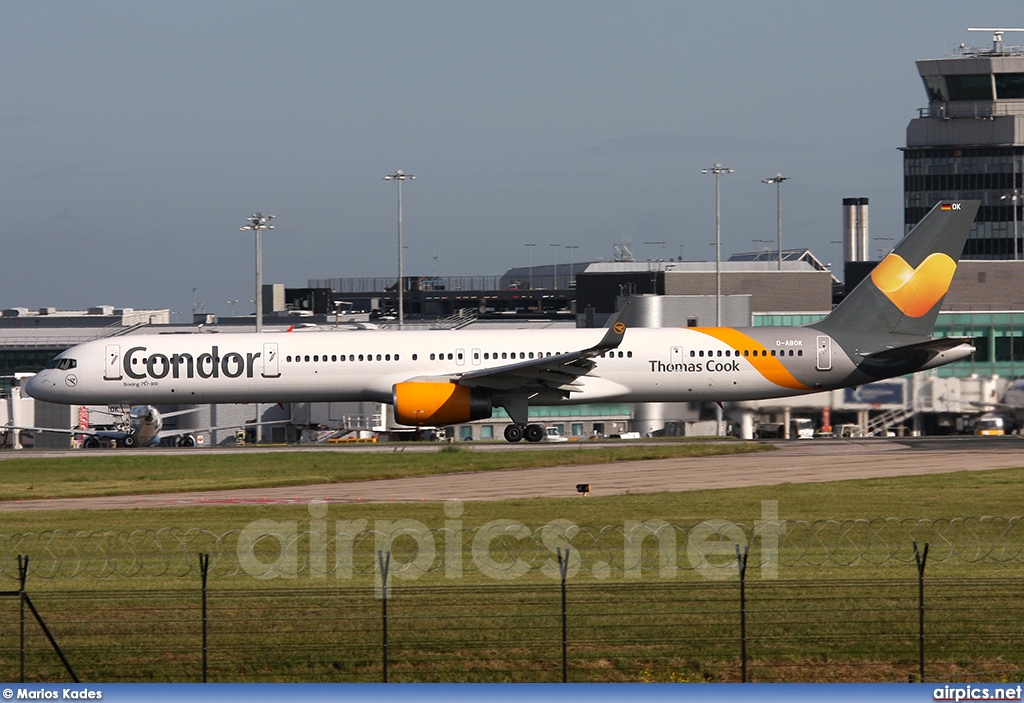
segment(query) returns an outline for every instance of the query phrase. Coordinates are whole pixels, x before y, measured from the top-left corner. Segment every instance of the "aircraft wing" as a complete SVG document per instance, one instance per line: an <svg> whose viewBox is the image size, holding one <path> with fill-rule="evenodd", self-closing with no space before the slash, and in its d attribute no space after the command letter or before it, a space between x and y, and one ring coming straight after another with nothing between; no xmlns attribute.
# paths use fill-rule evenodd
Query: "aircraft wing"
<svg viewBox="0 0 1024 703"><path fill-rule="evenodd" d="M255 423L247 422L230 424L223 426L187 428L169 430L163 429L158 433L160 438L175 437L187 434L193 434L207 432L246 429L252 427L287 423L291 420L284 419Z"/></svg>
<svg viewBox="0 0 1024 703"><path fill-rule="evenodd" d="M617 348L625 335L626 324L620 320L627 309L623 310L611 318L605 334L597 344L586 349L533 359L491 368L470 371L454 377L459 385L502 391L522 390L528 392L540 392L556 390L566 395L576 389L575 381L581 376L587 375L597 364L592 360L602 353Z"/></svg>
<svg viewBox="0 0 1024 703"><path fill-rule="evenodd" d="M70 428L58 428L44 427L24 426L2 425L0 428L5 430L12 429L35 432L47 432L67 434L78 434L91 436L108 435L116 432L118 434L123 436L124 432L119 432L115 430L101 430Z"/></svg>

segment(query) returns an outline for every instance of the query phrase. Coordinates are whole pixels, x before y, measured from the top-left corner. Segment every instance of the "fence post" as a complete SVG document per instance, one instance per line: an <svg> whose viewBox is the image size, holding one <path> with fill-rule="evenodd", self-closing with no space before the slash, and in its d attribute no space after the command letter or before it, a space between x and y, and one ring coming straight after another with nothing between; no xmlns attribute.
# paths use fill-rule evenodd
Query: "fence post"
<svg viewBox="0 0 1024 703"><path fill-rule="evenodd" d="M380 569L382 584L382 679L383 683L388 683L388 621L387 606L388 596L387 592L388 578L388 574L391 556L390 551L386 552L380 550L377 552Z"/></svg>
<svg viewBox="0 0 1024 703"><path fill-rule="evenodd" d="M25 585L28 571L29 557L19 555L18 559L19 563L20 596L22 612L22 643L21 647L22 655L21 678L24 682L24 607L27 605L33 616L74 683L80 683L79 679L38 611L35 607L27 593Z"/></svg>
<svg viewBox="0 0 1024 703"><path fill-rule="evenodd" d="M26 584L29 556L18 555L19 592L20 610L20 662L19 683L25 683L25 661L26 657L25 644L25 608L27 595L26 590Z"/></svg>
<svg viewBox="0 0 1024 703"><path fill-rule="evenodd" d="M735 546L740 582L740 628L741 650L741 681L747 683L747 648L746 615L745 576L748 558L749 545L744 545L742 553L738 544Z"/></svg>
<svg viewBox="0 0 1024 703"><path fill-rule="evenodd" d="M913 544L915 561L917 566L918 574L918 597L919 643L919 682L924 684L925 678L925 640L924 617L924 574L928 552L929 544L925 542L923 552L920 552L916 540Z"/></svg>
<svg viewBox="0 0 1024 703"><path fill-rule="evenodd" d="M202 642L202 683L208 683L208 612L207 603L208 591L207 586L210 561L210 554L199 553L199 559L201 578Z"/></svg>
<svg viewBox="0 0 1024 703"><path fill-rule="evenodd" d="M561 580L561 628L562 650L562 682L567 684L567 599L566 584L569 559L569 548L565 548L564 556L560 547L556 549Z"/></svg>

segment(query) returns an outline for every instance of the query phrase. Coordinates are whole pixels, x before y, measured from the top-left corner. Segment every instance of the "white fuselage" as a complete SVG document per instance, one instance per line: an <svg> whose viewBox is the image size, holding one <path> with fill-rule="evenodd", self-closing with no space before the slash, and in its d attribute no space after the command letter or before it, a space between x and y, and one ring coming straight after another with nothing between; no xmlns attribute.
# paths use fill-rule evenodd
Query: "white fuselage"
<svg viewBox="0 0 1024 703"><path fill-rule="evenodd" d="M501 367L591 347L601 341L604 329L549 330L378 331L138 335L92 341L66 351L29 383L33 397L63 403L176 403L338 401L391 401L393 385L418 378L453 378L470 371ZM854 370L854 364L838 345L811 328L630 328L617 348L593 358L596 365L561 402L627 401L631 402L757 399L802 394L840 386Z"/></svg>

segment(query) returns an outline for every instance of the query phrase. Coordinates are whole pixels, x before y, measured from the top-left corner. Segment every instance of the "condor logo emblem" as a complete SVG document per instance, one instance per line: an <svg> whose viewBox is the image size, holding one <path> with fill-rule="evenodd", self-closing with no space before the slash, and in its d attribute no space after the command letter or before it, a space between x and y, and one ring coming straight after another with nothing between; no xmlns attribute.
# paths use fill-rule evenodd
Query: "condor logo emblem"
<svg viewBox="0 0 1024 703"><path fill-rule="evenodd" d="M874 283L895 306L906 315L916 318L925 315L947 293L957 265L955 261L944 253L931 253L915 270L904 259L895 254L890 254L872 271L871 278Z"/></svg>
<svg viewBox="0 0 1024 703"><path fill-rule="evenodd" d="M625 324L621 322L616 322L613 328L616 333L620 335L624 334L626 328Z"/></svg>

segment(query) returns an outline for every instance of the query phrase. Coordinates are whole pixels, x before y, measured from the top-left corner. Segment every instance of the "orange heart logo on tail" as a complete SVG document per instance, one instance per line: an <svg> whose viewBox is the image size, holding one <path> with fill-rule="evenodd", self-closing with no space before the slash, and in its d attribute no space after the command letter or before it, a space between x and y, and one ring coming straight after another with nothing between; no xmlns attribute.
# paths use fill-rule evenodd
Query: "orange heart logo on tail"
<svg viewBox="0 0 1024 703"><path fill-rule="evenodd" d="M891 253L872 271L871 280L899 310L910 317L921 317L934 307L947 292L956 269L957 263L945 253L931 253L915 270L902 257Z"/></svg>

